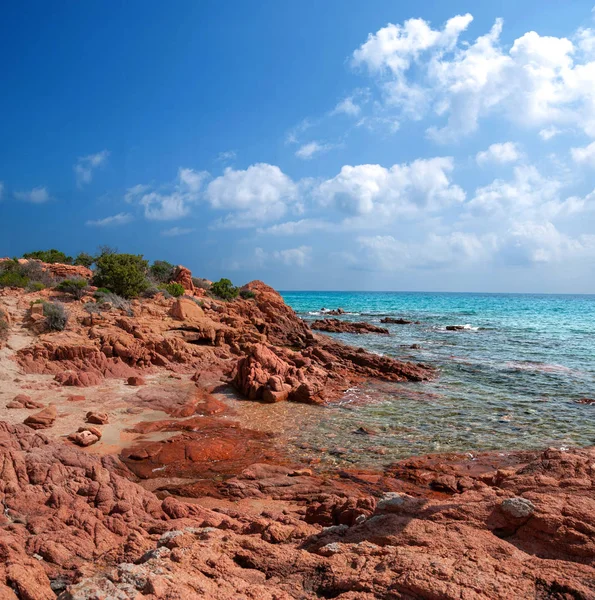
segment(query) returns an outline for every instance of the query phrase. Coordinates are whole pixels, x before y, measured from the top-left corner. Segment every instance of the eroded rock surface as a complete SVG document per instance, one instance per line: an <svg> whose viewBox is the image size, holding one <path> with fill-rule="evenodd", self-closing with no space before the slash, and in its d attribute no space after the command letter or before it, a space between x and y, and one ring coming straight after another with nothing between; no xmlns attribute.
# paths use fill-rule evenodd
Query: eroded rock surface
<svg viewBox="0 0 595 600"><path fill-rule="evenodd" d="M317 319L311 323L311 327L316 330L335 333L347 333L362 334L366 333L389 334L388 329L365 322L351 322L333 318L327 318L323 319Z"/></svg>

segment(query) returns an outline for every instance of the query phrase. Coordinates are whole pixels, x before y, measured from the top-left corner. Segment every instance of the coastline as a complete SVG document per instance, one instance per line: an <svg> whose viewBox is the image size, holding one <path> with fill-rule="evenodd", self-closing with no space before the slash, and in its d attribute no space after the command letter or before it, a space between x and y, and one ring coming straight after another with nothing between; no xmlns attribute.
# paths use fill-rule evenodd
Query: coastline
<svg viewBox="0 0 595 600"><path fill-rule="evenodd" d="M258 401L263 410L286 407L284 431L296 427L290 412L301 401L312 415L366 380L385 380L392 386L416 386L441 375L428 365L399 361L347 346L310 330L270 287L253 281L254 299L220 303L199 296L202 307L192 300L157 298L132 302L132 316L112 307L96 322L85 317L80 301L70 301L71 325L62 333L35 333L30 303L55 292L0 292L0 304L10 315L10 335L0 355L3 406L23 393L34 403L54 407L55 415L38 431L19 423L38 411L23 407L2 410L0 448L4 469L2 497L5 509L1 543L12 553L0 570L5 597L78 599L87 598L344 598L460 598L552 597L560 589L580 599L594 596L595 456L593 448L444 453L387 460L383 468L363 468L356 460L347 466L340 459L350 452L330 443L327 454L340 462L334 466L319 459L321 447L302 448L312 460L299 461L288 452L283 436L265 423L251 428L241 416L243 403ZM107 414L100 442L81 449L66 439L91 413ZM364 423L353 435L380 450L374 430ZM483 574L481 589L475 581L478 569ZM98 536L82 532L104 531Z"/></svg>

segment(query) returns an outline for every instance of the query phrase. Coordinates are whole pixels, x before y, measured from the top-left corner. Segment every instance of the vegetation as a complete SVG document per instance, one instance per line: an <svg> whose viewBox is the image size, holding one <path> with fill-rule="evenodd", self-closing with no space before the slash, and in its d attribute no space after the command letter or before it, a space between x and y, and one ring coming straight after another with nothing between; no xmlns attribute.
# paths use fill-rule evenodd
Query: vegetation
<svg viewBox="0 0 595 600"><path fill-rule="evenodd" d="M149 285L146 277L148 269L148 261L144 260L142 255L107 253L103 253L96 261L96 271L93 283L99 287L104 287L124 298L132 298L137 296L145 290Z"/></svg>
<svg viewBox="0 0 595 600"><path fill-rule="evenodd" d="M152 278L158 283L168 283L172 279L175 267L170 263L166 261L156 260L151 266L149 270Z"/></svg>
<svg viewBox="0 0 595 600"><path fill-rule="evenodd" d="M104 288L95 292L95 297L97 301L100 305L104 303L110 304L114 308L123 310L130 314L131 310L130 302L118 295Z"/></svg>
<svg viewBox="0 0 595 600"><path fill-rule="evenodd" d="M200 289L204 289L208 291L211 287L211 283L207 280L206 279L193 277L192 280L194 287Z"/></svg>
<svg viewBox="0 0 595 600"><path fill-rule="evenodd" d="M16 270L3 270L0 274L0 287L12 287L25 288L29 283L29 279Z"/></svg>
<svg viewBox="0 0 595 600"><path fill-rule="evenodd" d="M23 258L30 259L36 259L48 263L55 263L72 264L73 259L62 252L58 250L54 249L48 250L40 250L24 254L23 253Z"/></svg>
<svg viewBox="0 0 595 600"><path fill-rule="evenodd" d="M218 298L225 300L232 300L236 298L239 293L239 289L233 285L231 281L227 278L223 278L218 281L213 283L210 288L211 293Z"/></svg>
<svg viewBox="0 0 595 600"><path fill-rule="evenodd" d="M43 313L46 320L46 326L53 331L60 331L64 330L68 321L68 315L62 304L57 303L43 302Z"/></svg>
<svg viewBox="0 0 595 600"><path fill-rule="evenodd" d="M61 282L57 285L57 290L70 294L79 300L85 295L88 289L88 283L86 279L82 278L78 278L74 279L66 279Z"/></svg>
<svg viewBox="0 0 595 600"><path fill-rule="evenodd" d="M252 299L256 297L256 293L251 290L244 289L240 290L240 297L244 299Z"/></svg>
<svg viewBox="0 0 595 600"><path fill-rule="evenodd" d="M165 284L159 285L159 289L165 291L172 296L176 298L182 296L185 292L183 285L174 282L174 283Z"/></svg>
<svg viewBox="0 0 595 600"><path fill-rule="evenodd" d="M86 302L83 307L85 311L89 313L91 315L95 314L99 314L103 311L102 310L100 303L96 302Z"/></svg>
<svg viewBox="0 0 595 600"><path fill-rule="evenodd" d="M38 292L46 288L46 287L42 282L38 281L33 281L35 282L30 282L27 286L27 290L31 292Z"/></svg>
<svg viewBox="0 0 595 600"><path fill-rule="evenodd" d="M82 266L88 268L90 268L97 258L85 252L81 252L74 260L73 264L77 266Z"/></svg>
<svg viewBox="0 0 595 600"><path fill-rule="evenodd" d="M8 337L9 333L9 327L7 317L3 310L0 308L0 342L6 341Z"/></svg>

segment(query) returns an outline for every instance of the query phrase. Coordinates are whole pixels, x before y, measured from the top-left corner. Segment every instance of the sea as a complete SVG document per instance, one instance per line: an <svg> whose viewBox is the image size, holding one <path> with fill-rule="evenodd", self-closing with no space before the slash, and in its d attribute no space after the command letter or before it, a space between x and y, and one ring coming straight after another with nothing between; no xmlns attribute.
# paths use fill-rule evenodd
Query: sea
<svg viewBox="0 0 595 600"><path fill-rule="evenodd" d="M300 459L319 455L321 462L375 467L406 456L440 452L467 452L595 445L595 406L585 400L595 400L595 295L564 295L394 292L321 292L293 291L281 293L285 301L307 322L330 315L326 312L340 307L346 312L338 318L350 321L365 321L379 325L383 317L403 318L413 323L383 325L391 334L327 334L346 343L380 354L437 367L437 377L434 381L418 383L388 383L370 382L348 389L340 400L323 407L282 403L264 408L253 403L245 409L247 419L276 431L289 453ZM462 330L447 331L449 325L463 326Z"/></svg>

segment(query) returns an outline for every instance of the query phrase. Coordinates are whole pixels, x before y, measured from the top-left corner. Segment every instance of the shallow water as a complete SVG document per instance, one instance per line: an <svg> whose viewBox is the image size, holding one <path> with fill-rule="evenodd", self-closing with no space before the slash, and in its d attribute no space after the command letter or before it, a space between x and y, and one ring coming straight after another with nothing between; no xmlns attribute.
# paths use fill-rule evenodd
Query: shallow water
<svg viewBox="0 0 595 600"><path fill-rule="evenodd" d="M532 448L595 444L595 406L575 403L580 398L595 398L595 296L543 295L331 292L285 292L282 297L307 321L324 316L320 309L342 308L350 313L338 318L379 324L383 316L401 317L421 324L387 325L391 336L374 335L334 334L337 339L375 352L439 367L439 377L430 383L364 385L348 391L338 404L320 408L285 403L274 405L241 404L242 417L256 426L277 430L292 455L301 456L319 454L323 462L377 466L398 458L421 453L497 449ZM376 432L373 436L354 433L362 424ZM446 331L446 325L466 325L465 331Z"/></svg>

